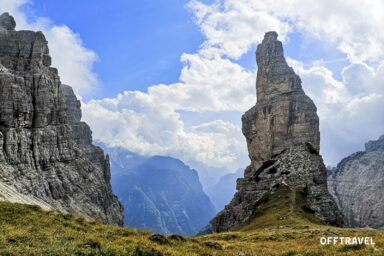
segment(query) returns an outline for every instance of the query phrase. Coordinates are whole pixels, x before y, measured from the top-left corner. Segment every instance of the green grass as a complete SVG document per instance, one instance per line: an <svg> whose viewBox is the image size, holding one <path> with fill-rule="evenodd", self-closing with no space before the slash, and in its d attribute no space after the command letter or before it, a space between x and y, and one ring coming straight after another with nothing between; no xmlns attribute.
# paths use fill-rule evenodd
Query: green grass
<svg viewBox="0 0 384 256"><path fill-rule="evenodd" d="M98 255L124 255L147 256L176 255L184 256L193 255L242 256L261 255L304 255L308 256L333 255L384 255L384 231L338 228L322 225L317 217L303 209L307 202L300 191L282 188L271 197L257 212L255 218L241 226L236 231L197 237L186 237L186 241L178 241L168 237L166 242L156 242L156 239L149 239L152 234L145 231L119 227L103 225L97 221L88 221L72 214L64 214L51 211L45 211L36 206L0 202L0 255ZM372 236L376 245L357 246L335 245L322 246L319 241L321 236ZM213 249L204 244L210 241L218 243L222 249Z"/></svg>
<svg viewBox="0 0 384 256"><path fill-rule="evenodd" d="M245 223L236 229L239 231L249 231L257 229L276 226L293 227L320 225L322 225L322 221L314 214L307 210L308 204L303 191L298 189L291 188L287 186L283 186L276 191L273 195L265 199L263 204L256 211L252 220Z"/></svg>

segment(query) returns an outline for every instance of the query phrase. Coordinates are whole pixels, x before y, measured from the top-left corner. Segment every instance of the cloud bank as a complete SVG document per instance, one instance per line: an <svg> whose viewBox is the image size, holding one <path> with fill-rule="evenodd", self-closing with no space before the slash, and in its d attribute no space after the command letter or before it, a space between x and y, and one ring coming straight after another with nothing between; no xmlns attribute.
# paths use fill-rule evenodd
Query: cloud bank
<svg viewBox="0 0 384 256"><path fill-rule="evenodd" d="M193 0L189 4L195 15L202 32L207 38L202 47L209 49L213 48L219 53L234 58L238 58L249 50L251 46L259 42L266 31L273 30L278 32L281 40L286 41L289 33L293 31L298 31L335 47L346 54L352 62L371 61L379 61L384 55L384 33L377 27L383 19L384 2L377 0L327 0L319 1L297 0L265 0L261 1L239 0L217 0L211 5L204 4L197 0Z"/></svg>
<svg viewBox="0 0 384 256"><path fill-rule="evenodd" d="M237 111L239 115L256 103L255 70L247 70L236 62L250 52L262 39L266 31L274 30L279 33L279 39L285 43L289 42L293 33L299 33L305 37L320 42L328 49L346 54L349 64L342 69L341 79L336 80L333 71L321 60L321 56L308 66L300 61L288 58L288 62L302 78L304 91L316 102L320 119L322 153L327 163L335 165L342 157L362 148L364 142L384 134L383 108L384 86L384 32L377 27L384 18L384 1L331 0L317 1L297 0L265 0L261 1L239 0L217 0L210 4L192 0L188 6L198 27L206 38L196 53L184 53L180 58L184 64L178 83L166 85L160 84L148 87L147 92L129 91L123 92L116 97L83 103L84 118L91 126L94 132L94 138L112 146L120 146L137 153L149 155L157 154L175 156L187 162L198 161L210 166L229 168L233 171L248 164L245 140L237 123L218 118L226 113ZM96 54L84 47L79 36L65 26L55 26L45 19L36 18L34 23L29 24L23 13L18 9L25 1L3 1L0 8L12 12L21 27L43 30L49 41L54 64L59 68L62 81L71 85L81 95L97 84L97 77L92 71L92 65L96 59ZM188 125L182 121L184 113L197 113L204 118L209 111L210 121L203 118L194 125ZM212 118L212 112L217 114L217 118Z"/></svg>
<svg viewBox="0 0 384 256"><path fill-rule="evenodd" d="M261 41L266 31L273 30L278 31L280 40L288 43L291 32L298 32L305 36L319 41L327 47L346 54L350 64L343 69L341 82L335 79L331 70L321 63L321 55L308 69L298 60L289 60L290 64L302 78L304 90L313 98L317 106L321 122L322 152L327 163L334 165L343 157L357 150L362 149L363 143L384 133L383 110L383 65L380 61L384 55L384 33L376 29L384 17L383 11L384 7L382 1L327 1L283 0L277 1L219 0L210 5L194 0L188 4L201 31L207 37L196 54L184 54L181 59L185 64L180 76L180 83L168 85L158 85L150 87L144 98L159 108L166 106L170 114L157 121L161 130L168 130L171 137L164 136L165 140L156 141L149 136L127 128L129 136L143 139L137 143L124 142L125 147L147 154L162 153L173 155L184 152L178 157L198 160L213 166L244 166L244 161L237 161L236 156L242 160L247 153L239 126L231 132L224 130L217 130L213 133L198 133L190 127L184 127L177 111L181 110L198 112L211 111L221 112L232 110L243 112L255 104L255 70L248 71L234 62L253 49ZM161 123L173 124L180 133L174 132L169 128L165 128ZM131 113L139 113L128 103L123 109ZM126 92L123 96L138 98L138 92ZM91 105L103 106L104 101L92 101ZM219 120L213 120L216 125L227 126ZM134 126L138 123L128 121L125 126ZM85 117L91 124L95 117ZM138 125L143 128L151 123ZM123 100L120 96L113 100ZM96 137L103 138L102 134L96 135ZM201 127L210 126L202 123ZM104 138L104 142L112 140ZM237 150L235 155L232 150Z"/></svg>
<svg viewBox="0 0 384 256"><path fill-rule="evenodd" d="M328 164L334 165L349 154L363 149L364 143L370 140L377 139L380 135L384 134L384 72L384 65L381 64L374 68L364 63L351 64L343 69L342 74L342 81L335 80L332 76L332 72L319 63L307 69L304 68L302 63L289 59L288 62L300 76L302 80L304 89L314 101L318 109L320 120L321 142L321 151Z"/></svg>
<svg viewBox="0 0 384 256"><path fill-rule="evenodd" d="M186 127L181 119L179 111L198 112L202 113L209 111L221 112L246 109L254 104L254 89L255 79L254 72L247 71L237 64L221 58L205 58L198 55L183 54L182 59L186 64L180 74L180 83L165 85L161 84L149 87L147 93L136 91L127 91L117 97L91 101L83 105L83 118L92 126L94 137L111 146L119 146L144 155L167 155L179 158L188 163L196 161L215 167L227 167L231 170L245 165L246 144L240 128L231 123L220 120L215 120L197 125Z"/></svg>

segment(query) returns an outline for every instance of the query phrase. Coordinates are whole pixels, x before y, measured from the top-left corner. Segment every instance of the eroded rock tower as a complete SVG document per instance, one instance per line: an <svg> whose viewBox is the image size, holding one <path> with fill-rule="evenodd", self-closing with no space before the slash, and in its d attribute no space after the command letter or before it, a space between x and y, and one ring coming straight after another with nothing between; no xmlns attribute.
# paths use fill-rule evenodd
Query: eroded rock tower
<svg viewBox="0 0 384 256"><path fill-rule="evenodd" d="M237 192L230 204L211 221L213 232L222 232L231 230L254 217L254 213L260 204L262 199L273 193L282 185L286 185L299 188L304 190L311 209L324 223L340 226L344 225L344 218L327 189L326 169L319 154L320 146L319 120L316 107L313 102L303 91L300 78L286 62L284 58L282 43L278 41L276 32L267 32L261 44L257 46L256 57L258 67L256 87L257 91L257 104L242 116L243 133L246 138L251 163L245 170L243 178L237 180Z"/></svg>

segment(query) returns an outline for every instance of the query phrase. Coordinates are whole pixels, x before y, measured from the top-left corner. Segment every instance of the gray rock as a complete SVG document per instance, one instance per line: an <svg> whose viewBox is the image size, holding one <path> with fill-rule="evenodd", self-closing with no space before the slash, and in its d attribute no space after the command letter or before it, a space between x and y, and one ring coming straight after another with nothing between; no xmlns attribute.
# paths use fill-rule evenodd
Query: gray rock
<svg viewBox="0 0 384 256"><path fill-rule="evenodd" d="M352 227L384 229L384 204L383 200L384 196L384 136L381 136L378 140L369 142L365 144L365 151L355 153L343 159L336 167L328 178L328 184L329 190L335 199L339 207L347 218L348 225Z"/></svg>
<svg viewBox="0 0 384 256"><path fill-rule="evenodd" d="M153 235L148 238L148 239L161 245L170 244L169 240L163 235L159 234L153 234Z"/></svg>
<svg viewBox="0 0 384 256"><path fill-rule="evenodd" d="M79 120L80 104L71 105L76 101L74 94L70 95L67 88L62 89L59 77L56 69L51 67L51 60L46 39L41 32L25 31L14 31L13 18L4 13L0 18L1 27L8 29L7 33L0 33L0 145L0 182L8 189L14 190L21 195L32 197L34 202L39 201L49 208L65 212L72 212L93 219L98 218L105 223L123 225L122 207L116 196L112 192L110 183L109 162L104 156L102 150L92 146L91 132L88 126Z"/></svg>
<svg viewBox="0 0 384 256"><path fill-rule="evenodd" d="M283 185L299 188L304 190L311 210L326 224L336 225L340 226L344 224L344 218L338 209L333 199L327 190L326 179L326 170L321 156L313 149L309 143L298 143L287 148L281 153L264 162L252 177L238 179L237 184L238 191L235 195L230 204L211 221L213 232L223 232L231 230L254 217L254 214L259 206L263 203L263 199L267 198L269 194L273 193Z"/></svg>
<svg viewBox="0 0 384 256"><path fill-rule="evenodd" d="M256 55L258 67L256 88L257 92L257 104L245 113L242 118L244 135L246 139L251 163L244 171L244 178L238 179L237 184L237 192L229 205L211 221L213 232L222 232L232 230L253 217L256 210L263 202L263 198L274 192L282 185L286 185L304 189L311 209L325 224L343 226L345 222L343 216L327 189L326 169L318 152L320 139L319 126L319 119L316 113L316 107L310 98L306 96L301 87L301 80L287 64L284 58L282 44L278 41L276 32L267 32L263 41L257 48Z"/></svg>
<svg viewBox="0 0 384 256"><path fill-rule="evenodd" d="M218 250L222 250L222 246L218 243L214 241L208 241L204 243L204 245L210 248Z"/></svg>
<svg viewBox="0 0 384 256"><path fill-rule="evenodd" d="M6 30L10 30L14 31L16 26L16 23L13 17L9 15L10 14L6 12L1 15L0 16L0 27Z"/></svg>
<svg viewBox="0 0 384 256"><path fill-rule="evenodd" d="M185 242L186 240L184 237L178 234L172 234L168 236L168 240L169 239L181 242Z"/></svg>
<svg viewBox="0 0 384 256"><path fill-rule="evenodd" d="M294 72L292 68L288 66L284 58L282 43L278 41L276 32L267 32L261 44L257 47L256 56L258 66L256 87L257 93L257 104L245 113L242 118L243 128L243 133L246 138L252 168L246 169L250 171L256 170L267 160L273 155L279 153L288 146L298 142L309 142L318 152L320 148L319 118L316 113L317 109L312 100L302 90L300 78ZM252 173L245 172L245 176L250 176Z"/></svg>
<svg viewBox="0 0 384 256"><path fill-rule="evenodd" d="M374 141L370 141L365 144L365 150L366 152L375 151L384 151L384 135L382 135L378 140Z"/></svg>

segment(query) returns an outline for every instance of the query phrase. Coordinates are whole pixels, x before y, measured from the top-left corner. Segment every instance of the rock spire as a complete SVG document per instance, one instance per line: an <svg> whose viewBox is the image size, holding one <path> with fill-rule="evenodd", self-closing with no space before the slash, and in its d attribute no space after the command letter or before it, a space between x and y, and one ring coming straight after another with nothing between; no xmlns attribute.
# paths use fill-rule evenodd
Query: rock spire
<svg viewBox="0 0 384 256"><path fill-rule="evenodd" d="M246 138L252 168L248 168L250 172L257 170L264 162L290 145L301 142L309 142L315 150L319 151L320 147L319 119L316 113L316 107L311 99L302 90L300 77L295 74L292 68L288 66L284 58L282 43L278 41L276 32L267 32L261 44L257 47L256 56L258 66L256 87L257 91L257 104L245 113L242 118L243 128L243 133ZM248 176L252 174L247 172L244 176Z"/></svg>
<svg viewBox="0 0 384 256"><path fill-rule="evenodd" d="M251 164L245 170L243 178L237 180L237 192L229 205L212 220L212 231L219 232L232 230L238 226L254 217L254 212L263 200L283 185L293 186L304 190L309 204L313 212L325 223L340 226L344 225L344 218L327 190L326 171L322 158L319 154L320 146L319 119L316 113L316 107L313 102L304 92L301 86L301 80L287 64L284 58L282 43L278 41L276 32L267 32L261 44L257 46L256 57L258 66L256 87L257 91L257 104L242 116L243 133L246 138Z"/></svg>

